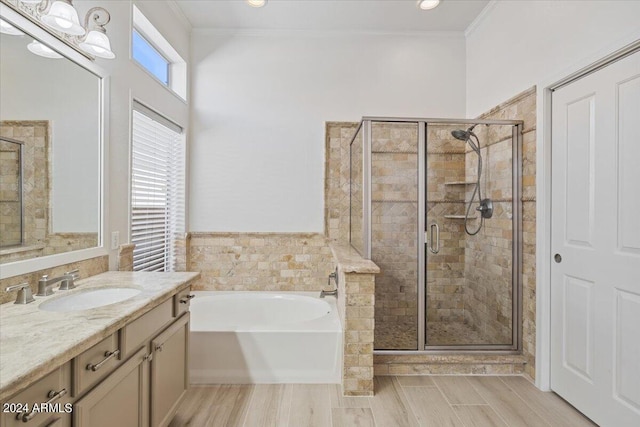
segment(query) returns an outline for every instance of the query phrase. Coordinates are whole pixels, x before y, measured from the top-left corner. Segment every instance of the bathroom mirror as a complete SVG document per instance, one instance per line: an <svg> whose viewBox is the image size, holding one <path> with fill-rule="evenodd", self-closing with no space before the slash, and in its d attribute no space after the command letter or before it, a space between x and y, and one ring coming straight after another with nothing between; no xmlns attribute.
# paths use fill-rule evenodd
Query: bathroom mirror
<svg viewBox="0 0 640 427"><path fill-rule="evenodd" d="M0 16L2 25L0 37L0 157L2 168L0 175L0 260L3 277L11 264L31 259L47 257L100 247L102 238L103 106L104 81L91 62L22 17L16 16L3 5Z"/></svg>

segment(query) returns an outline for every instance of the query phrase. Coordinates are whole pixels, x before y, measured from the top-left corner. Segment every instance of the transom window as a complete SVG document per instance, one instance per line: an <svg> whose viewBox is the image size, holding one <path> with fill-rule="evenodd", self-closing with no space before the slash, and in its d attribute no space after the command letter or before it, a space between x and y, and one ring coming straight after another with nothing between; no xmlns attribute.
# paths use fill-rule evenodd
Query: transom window
<svg viewBox="0 0 640 427"><path fill-rule="evenodd" d="M169 86L170 68L170 62L146 39L135 29L133 30L132 47L132 54L134 59L142 66L165 85Z"/></svg>

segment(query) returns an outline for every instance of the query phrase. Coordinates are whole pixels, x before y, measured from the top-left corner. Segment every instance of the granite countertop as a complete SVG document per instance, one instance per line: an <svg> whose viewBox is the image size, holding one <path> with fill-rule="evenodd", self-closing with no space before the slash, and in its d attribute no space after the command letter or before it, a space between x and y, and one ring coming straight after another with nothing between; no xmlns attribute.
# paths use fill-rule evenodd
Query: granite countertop
<svg viewBox="0 0 640 427"><path fill-rule="evenodd" d="M0 401L4 400L99 342L119 329L129 322L156 307L170 296L187 288L200 273L107 272L75 282L77 289L69 291L58 291L48 297L37 297L35 302L24 305L15 305L11 303L0 305ZM111 287L110 286L138 288L143 292L132 298L118 303L88 310L68 312L51 312L39 310L39 305L46 301L65 295L88 289Z"/></svg>

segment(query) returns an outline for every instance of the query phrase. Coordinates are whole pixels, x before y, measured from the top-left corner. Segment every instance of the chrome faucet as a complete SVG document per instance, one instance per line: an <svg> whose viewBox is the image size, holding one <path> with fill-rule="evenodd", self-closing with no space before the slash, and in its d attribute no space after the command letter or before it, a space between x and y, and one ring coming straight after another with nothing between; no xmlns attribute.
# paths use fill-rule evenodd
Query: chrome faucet
<svg viewBox="0 0 640 427"><path fill-rule="evenodd" d="M338 269L336 266L336 270L328 276L328 285L332 284L331 283L332 278L336 284L336 288L334 290L330 291L321 290L320 297L320 298L324 298L326 296L333 296L337 297L338 293Z"/></svg>
<svg viewBox="0 0 640 427"><path fill-rule="evenodd" d="M51 295L55 292L51 288L56 282L61 282L59 290L69 290L75 288L74 279L78 278L77 274L79 270L74 270L69 272L68 272L61 276L56 278L48 278L48 275L43 275L38 282L38 291L36 296L46 296Z"/></svg>
<svg viewBox="0 0 640 427"><path fill-rule="evenodd" d="M11 291L18 290L16 301L15 300L14 304L27 304L36 300L33 297L31 289L29 283L26 282L24 283L7 287L5 290L9 292Z"/></svg>

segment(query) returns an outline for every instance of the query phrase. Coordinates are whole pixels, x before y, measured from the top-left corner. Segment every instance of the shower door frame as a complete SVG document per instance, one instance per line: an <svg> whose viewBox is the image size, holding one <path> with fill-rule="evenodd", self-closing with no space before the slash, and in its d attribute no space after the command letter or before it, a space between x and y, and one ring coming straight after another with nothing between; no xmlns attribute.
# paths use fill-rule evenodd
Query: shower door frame
<svg viewBox="0 0 640 427"><path fill-rule="evenodd" d="M520 353L522 349L522 223L522 133L524 121L520 120L501 120L434 118L388 117L364 116L360 125L363 129L363 225L363 258L372 259L371 194L372 171L371 164L371 126L373 122L400 123L415 123L418 127L418 284L418 350L374 350L374 354L384 354L388 355L490 351L494 354L498 353L515 354ZM428 124L495 125L512 126L512 246L512 345L499 344L451 345L426 346L426 337L426 196L427 128Z"/></svg>

